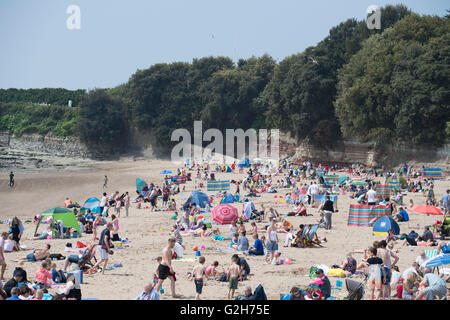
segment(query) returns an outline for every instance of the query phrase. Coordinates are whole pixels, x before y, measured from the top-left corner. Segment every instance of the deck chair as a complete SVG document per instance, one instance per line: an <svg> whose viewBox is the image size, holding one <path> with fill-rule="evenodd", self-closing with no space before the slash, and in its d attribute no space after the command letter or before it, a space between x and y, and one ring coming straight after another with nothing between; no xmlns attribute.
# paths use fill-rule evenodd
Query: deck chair
<svg viewBox="0 0 450 320"><path fill-rule="evenodd" d="M81 260L78 264L81 271L83 268L87 268L87 265L93 266L95 265L91 263L91 261L93 258L96 264L97 260L95 256L95 255L97 248L98 245L96 243L88 252L87 254L83 256Z"/></svg>
<svg viewBox="0 0 450 320"><path fill-rule="evenodd" d="M315 245L322 247L323 247L322 245L315 242L313 240L319 227L318 223L313 225L311 225L311 227L307 230L306 239L305 237L306 244L307 246L312 247Z"/></svg>
<svg viewBox="0 0 450 320"><path fill-rule="evenodd" d="M437 250L435 249L427 249L429 250L425 250L425 256L430 259L436 257L437 253ZM437 268L437 270L439 275L439 267L433 267L432 272L434 273Z"/></svg>

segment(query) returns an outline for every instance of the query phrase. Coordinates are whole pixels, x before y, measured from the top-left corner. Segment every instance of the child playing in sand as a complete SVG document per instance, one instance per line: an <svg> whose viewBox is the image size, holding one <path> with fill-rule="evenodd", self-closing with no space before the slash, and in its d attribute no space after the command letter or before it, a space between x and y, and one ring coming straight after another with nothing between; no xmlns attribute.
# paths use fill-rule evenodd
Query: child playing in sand
<svg viewBox="0 0 450 320"><path fill-rule="evenodd" d="M194 267L192 271L192 277L194 281L196 288L196 294L195 299L197 300L201 300L200 297L202 290L204 282L205 274L205 269L204 265L205 261L205 257L201 256L199 259L199 264Z"/></svg>
<svg viewBox="0 0 450 320"><path fill-rule="evenodd" d="M232 263L228 269L227 276L227 281L229 281L229 290L227 295L227 299L233 299L235 291L238 287L238 278L240 274L240 268L238 264L239 259L232 259Z"/></svg>
<svg viewBox="0 0 450 320"><path fill-rule="evenodd" d="M205 271L205 274L211 279L217 280L219 278L219 274L216 270L216 269L219 265L219 263L218 261L214 261L214 263L207 267Z"/></svg>
<svg viewBox="0 0 450 320"><path fill-rule="evenodd" d="M236 249L238 248L238 233L234 234L234 235L231 241L230 246L231 248Z"/></svg>

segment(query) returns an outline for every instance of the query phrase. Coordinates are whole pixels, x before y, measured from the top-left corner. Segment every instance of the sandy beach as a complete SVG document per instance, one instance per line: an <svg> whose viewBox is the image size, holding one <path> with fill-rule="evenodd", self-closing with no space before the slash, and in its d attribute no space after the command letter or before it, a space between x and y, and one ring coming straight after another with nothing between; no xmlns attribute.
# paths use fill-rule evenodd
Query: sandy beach
<svg viewBox="0 0 450 320"><path fill-rule="evenodd" d="M17 171L15 177L16 187L8 188L7 172L3 172L0 184L0 221L17 216L22 220L31 219L37 214L52 207L63 207L66 196L81 205L90 197L101 197L104 174L108 175L109 181L107 190L108 194L118 190L121 194L128 190L133 200L136 196L135 178L142 178L148 183L162 184L164 175L159 172L164 169L173 170L178 169L170 161L154 160L139 160L95 163L91 169L50 171ZM132 203L128 218L121 212L119 236L131 240L127 247L114 250L114 255L110 256L109 265L120 263L124 266L101 274L85 275L81 290L84 298L123 300L134 299L142 290L145 284L152 281L157 264L153 259L160 255L171 233L171 227L174 222L171 218L172 212L152 212L148 209L137 209L136 204ZM248 281L239 283L237 294L242 293L245 284L255 287L262 284L269 299L280 299L279 293L288 293L293 285L305 286L310 281L309 270L311 266L340 264L349 251L366 249L373 241L386 238L373 236L370 227L347 227L349 205L357 202L347 194L339 196L338 211L333 216L333 229L329 231L319 228L318 235L328 239L323 248L283 248L285 234L279 234L281 259L292 259L292 265L275 265L265 264L264 257L245 257L251 268L251 274ZM219 270L229 265L232 253L220 253L215 249L229 247L229 241L217 242L211 239L184 236L185 258L194 258L193 246L206 246L201 255L206 256L206 266L216 260L220 263ZM184 277L185 273L192 270L195 261L174 261L173 265L177 276L176 289L183 299L195 299L195 284ZM67 242L76 243L77 239L30 240L36 227L32 224L25 224L25 231L20 244L30 248L42 248L47 242L52 245L51 252L64 254L64 247ZM432 224L437 217L410 213L410 222L400 223L401 231L408 233L413 229L422 235L424 224ZM228 282L208 281L203 290L202 299L225 299L228 291ZM398 265L401 272L409 267L424 248L420 247L403 247L398 254L400 258ZM263 202L266 207L273 206L282 214L291 210L284 204L275 204L274 194L263 193L262 197L252 199L258 209ZM299 224L317 223L320 217L317 209L307 206L308 213L314 215L305 217L285 217L298 229ZM12 261L26 256L31 251L21 251L13 253L5 253L8 266L5 275L6 281L10 278L17 263ZM178 209L194 189L194 181L185 183L186 190L176 196ZM436 181L435 186L436 199L440 200L443 194L450 186L449 181ZM412 197L415 204L425 204L425 199L421 193L408 193L403 200L406 205ZM25 267L30 279L34 279L34 274L41 264L26 262ZM216 179L242 179L245 175L234 173L217 173ZM166 281L163 286L165 293L160 299L172 299L170 292L170 282ZM333 291L333 295L339 298L348 294L345 289L340 291ZM222 235L228 235L229 225L219 226ZM79 240L85 243L92 241L92 235L85 235ZM0 223L0 232L8 231L8 225ZM65 261L57 261L57 268L62 269ZM238 210L242 211L242 203L233 203ZM354 254L357 262L361 261L362 254ZM281 189L277 195L284 195L289 189ZM258 223L258 229L262 229L268 223ZM333 286L338 278L330 277ZM203 192L212 195L204 187ZM246 229L250 230L250 224L246 224ZM236 190L232 185L231 193ZM249 237L251 246L254 241ZM214 205L219 202L215 198Z"/></svg>

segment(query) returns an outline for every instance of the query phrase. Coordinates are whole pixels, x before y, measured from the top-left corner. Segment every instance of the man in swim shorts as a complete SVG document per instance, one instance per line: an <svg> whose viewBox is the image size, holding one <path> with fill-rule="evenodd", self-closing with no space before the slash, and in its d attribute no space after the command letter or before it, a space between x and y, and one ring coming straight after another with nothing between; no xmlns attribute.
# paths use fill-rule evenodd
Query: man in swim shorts
<svg viewBox="0 0 450 320"><path fill-rule="evenodd" d="M172 297L179 298L180 296L175 294L175 283L176 279L175 277L175 273L172 267L171 263L173 255L173 249L175 246L176 238L171 237L168 241L168 246L162 250L162 261L158 268L158 282L156 286L156 291L159 292L162 285L165 279L169 278L171 282Z"/></svg>

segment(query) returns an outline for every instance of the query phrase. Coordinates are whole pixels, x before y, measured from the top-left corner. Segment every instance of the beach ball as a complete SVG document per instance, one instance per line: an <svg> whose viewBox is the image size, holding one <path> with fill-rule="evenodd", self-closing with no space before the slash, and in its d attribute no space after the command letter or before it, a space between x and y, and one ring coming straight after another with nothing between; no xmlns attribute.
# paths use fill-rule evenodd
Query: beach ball
<svg viewBox="0 0 450 320"><path fill-rule="evenodd" d="M193 251L198 251L198 247L196 246L194 246L193 249Z"/></svg>
<svg viewBox="0 0 450 320"><path fill-rule="evenodd" d="M277 252L275 252L274 256L277 257L279 257L279 253Z"/></svg>
<svg viewBox="0 0 450 320"><path fill-rule="evenodd" d="M162 227L161 229L160 227L160 231L163 231Z"/></svg>
<svg viewBox="0 0 450 320"><path fill-rule="evenodd" d="M275 200L275 204L278 204L277 200L276 202Z"/></svg>
<svg viewBox="0 0 450 320"><path fill-rule="evenodd" d="M283 203L283 200L280 200L280 203Z"/></svg>
<svg viewBox="0 0 450 320"><path fill-rule="evenodd" d="M274 198L277 198L277 195L275 195Z"/></svg>
<svg viewBox="0 0 450 320"><path fill-rule="evenodd" d="M284 262L285 264L290 265L291 263L291 261L288 257Z"/></svg>
<svg viewBox="0 0 450 320"><path fill-rule="evenodd" d="M200 250L206 249L205 248L205 246L203 244L200 248Z"/></svg>
<svg viewBox="0 0 450 320"><path fill-rule="evenodd" d="M282 198L284 197L280 195L280 198Z"/></svg>

